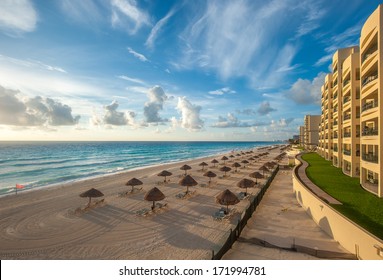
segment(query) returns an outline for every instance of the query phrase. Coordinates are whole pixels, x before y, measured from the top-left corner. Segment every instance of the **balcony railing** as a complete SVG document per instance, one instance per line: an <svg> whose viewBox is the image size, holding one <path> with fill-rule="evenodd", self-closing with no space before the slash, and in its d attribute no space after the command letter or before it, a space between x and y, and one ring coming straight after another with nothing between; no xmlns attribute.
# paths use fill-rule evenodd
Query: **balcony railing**
<svg viewBox="0 0 383 280"><path fill-rule="evenodd" d="M350 79L346 80L343 82L343 87L344 87L350 83Z"/></svg>
<svg viewBox="0 0 383 280"><path fill-rule="evenodd" d="M333 83L333 89L336 85L337 86L338 83L337 80Z"/></svg>
<svg viewBox="0 0 383 280"><path fill-rule="evenodd" d="M362 112L366 111L373 108L378 107L378 101L376 100L372 100L374 101L367 102L363 105L362 106Z"/></svg>
<svg viewBox="0 0 383 280"><path fill-rule="evenodd" d="M351 156L351 150L343 150L343 154L346 155Z"/></svg>
<svg viewBox="0 0 383 280"><path fill-rule="evenodd" d="M345 115L343 118L344 121L351 119L351 115Z"/></svg>
<svg viewBox="0 0 383 280"><path fill-rule="evenodd" d="M366 161L374 163L378 163L378 155L370 154L362 154L362 158L365 162Z"/></svg>
<svg viewBox="0 0 383 280"><path fill-rule="evenodd" d="M372 128L367 128L363 130L362 135L363 136L374 136L378 135L378 129Z"/></svg>
<svg viewBox="0 0 383 280"><path fill-rule="evenodd" d="M343 136L344 138L348 138L351 137L351 132L344 132Z"/></svg>
<svg viewBox="0 0 383 280"><path fill-rule="evenodd" d="M362 62L363 63L366 59L377 51L377 45L378 44L374 45L363 55Z"/></svg>
<svg viewBox="0 0 383 280"><path fill-rule="evenodd" d="M363 79L362 83L362 87L364 87L364 86L378 78L378 74L373 75L369 76L364 79Z"/></svg>
<svg viewBox="0 0 383 280"><path fill-rule="evenodd" d="M350 97L348 96L347 96L343 98L343 104L345 104L349 102L350 101Z"/></svg>

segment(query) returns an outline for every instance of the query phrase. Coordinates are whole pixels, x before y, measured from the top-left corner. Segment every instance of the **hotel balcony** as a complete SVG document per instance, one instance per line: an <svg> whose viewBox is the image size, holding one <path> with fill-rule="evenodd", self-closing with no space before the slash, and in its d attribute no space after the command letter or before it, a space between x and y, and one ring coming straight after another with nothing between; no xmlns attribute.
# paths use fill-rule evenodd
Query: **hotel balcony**
<svg viewBox="0 0 383 280"><path fill-rule="evenodd" d="M347 149L343 150L343 154L347 156L351 156L351 150L345 150Z"/></svg>
<svg viewBox="0 0 383 280"><path fill-rule="evenodd" d="M378 155L369 153L367 154L362 154L362 160L373 163L377 163L379 162L378 159Z"/></svg>
<svg viewBox="0 0 383 280"><path fill-rule="evenodd" d="M377 43L377 39L375 39L372 45L366 50L362 56L362 64L364 64L364 63L368 58L377 53L378 47Z"/></svg>
<svg viewBox="0 0 383 280"><path fill-rule="evenodd" d="M338 152L338 148L336 147L334 147L333 150L334 152Z"/></svg>
<svg viewBox="0 0 383 280"><path fill-rule="evenodd" d="M343 105L348 104L346 103L350 102L351 98L350 100L350 96L345 96L343 99Z"/></svg>
<svg viewBox="0 0 383 280"><path fill-rule="evenodd" d="M343 137L346 138L350 138L351 136L351 132L344 132Z"/></svg>
<svg viewBox="0 0 383 280"><path fill-rule="evenodd" d="M379 129L371 128L365 128L362 132L362 136L375 136L379 135L378 130Z"/></svg>
<svg viewBox="0 0 383 280"><path fill-rule="evenodd" d="M362 112L364 112L374 108L378 107L378 100L374 100L367 102L362 105Z"/></svg>
<svg viewBox="0 0 383 280"><path fill-rule="evenodd" d="M377 73L372 75L366 77L366 78L363 79L362 84L362 88L371 82L377 79L378 78L378 74Z"/></svg>

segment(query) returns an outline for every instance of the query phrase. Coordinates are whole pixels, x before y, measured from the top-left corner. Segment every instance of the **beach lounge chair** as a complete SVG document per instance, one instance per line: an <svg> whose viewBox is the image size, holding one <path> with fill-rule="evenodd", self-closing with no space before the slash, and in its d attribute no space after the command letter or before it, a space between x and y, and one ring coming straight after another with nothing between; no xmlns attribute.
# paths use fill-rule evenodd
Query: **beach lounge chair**
<svg viewBox="0 0 383 280"><path fill-rule="evenodd" d="M226 215L225 215L224 211L220 211L222 210L215 212L213 215L213 219L218 221L222 221L222 219L224 219Z"/></svg>

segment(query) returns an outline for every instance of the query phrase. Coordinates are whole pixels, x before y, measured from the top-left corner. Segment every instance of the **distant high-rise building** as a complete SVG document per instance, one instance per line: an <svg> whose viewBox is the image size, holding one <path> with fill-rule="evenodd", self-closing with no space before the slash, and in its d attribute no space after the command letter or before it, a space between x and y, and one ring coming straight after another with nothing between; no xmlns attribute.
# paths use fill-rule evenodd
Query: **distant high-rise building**
<svg viewBox="0 0 383 280"><path fill-rule="evenodd" d="M319 143L319 136L318 129L320 121L320 115L306 115L304 118L304 147L307 149L313 149L317 147Z"/></svg>

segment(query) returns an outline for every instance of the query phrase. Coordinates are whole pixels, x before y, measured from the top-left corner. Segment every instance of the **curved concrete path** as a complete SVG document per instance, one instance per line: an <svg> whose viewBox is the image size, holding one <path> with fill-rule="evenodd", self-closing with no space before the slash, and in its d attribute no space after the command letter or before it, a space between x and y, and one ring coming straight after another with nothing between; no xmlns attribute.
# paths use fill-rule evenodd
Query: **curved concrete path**
<svg viewBox="0 0 383 280"><path fill-rule="evenodd" d="M258 245L254 240L261 240L283 248L291 248L293 244L308 247L314 250L320 250L334 252L334 255L341 253L349 253L321 229L308 215L305 211L298 203L293 192L292 181L292 171L280 170L276 176L257 209L242 232L240 237L222 259L261 259L265 260L270 259L293 259L297 260L310 259L319 259L314 256L280 249L268 248Z"/></svg>
<svg viewBox="0 0 383 280"><path fill-rule="evenodd" d="M298 155L297 158L303 164L297 168L297 172L300 179L302 183L320 198L323 200L324 198L328 203L333 204L343 204L331 196L321 189L310 180L307 176L306 171L307 166L308 168L308 163L301 158L302 155Z"/></svg>

